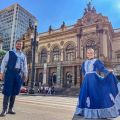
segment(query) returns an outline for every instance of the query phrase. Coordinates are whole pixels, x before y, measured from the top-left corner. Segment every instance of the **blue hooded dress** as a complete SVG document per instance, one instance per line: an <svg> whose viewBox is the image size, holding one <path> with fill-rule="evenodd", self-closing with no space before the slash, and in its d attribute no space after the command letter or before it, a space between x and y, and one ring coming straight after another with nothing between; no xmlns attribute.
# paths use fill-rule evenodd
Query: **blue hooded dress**
<svg viewBox="0 0 120 120"><path fill-rule="evenodd" d="M103 63L100 60L94 59L90 60L86 60L82 65L82 72L84 75L84 79L80 90L80 94L78 100L77 109L76 107L75 115L82 116L83 116L86 118L109 118L118 117L120 114L120 84L115 76L105 68ZM98 72L103 72L105 75L105 77L103 77L98 74Z"/></svg>

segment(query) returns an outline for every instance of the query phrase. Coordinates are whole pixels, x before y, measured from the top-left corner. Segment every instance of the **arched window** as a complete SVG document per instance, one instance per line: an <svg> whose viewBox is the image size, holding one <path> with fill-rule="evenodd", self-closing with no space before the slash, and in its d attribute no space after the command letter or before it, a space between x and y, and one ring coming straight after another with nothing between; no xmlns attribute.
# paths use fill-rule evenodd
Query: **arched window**
<svg viewBox="0 0 120 120"><path fill-rule="evenodd" d="M60 59L60 52L58 47L55 47L53 50L53 62L61 60Z"/></svg>
<svg viewBox="0 0 120 120"><path fill-rule="evenodd" d="M73 80L72 82L72 77L73 77L71 72L67 72L66 75L66 82L68 87L71 87Z"/></svg>
<svg viewBox="0 0 120 120"><path fill-rule="evenodd" d="M93 48L94 49L96 45L95 42L96 41L88 41L86 45L86 49L91 48Z"/></svg>
<svg viewBox="0 0 120 120"><path fill-rule="evenodd" d="M66 59L67 61L71 61L74 60L75 56L75 49L73 45L69 44L66 48Z"/></svg>
<svg viewBox="0 0 120 120"><path fill-rule="evenodd" d="M44 48L41 52L40 59L40 63L46 63L47 61L47 50L45 49Z"/></svg>

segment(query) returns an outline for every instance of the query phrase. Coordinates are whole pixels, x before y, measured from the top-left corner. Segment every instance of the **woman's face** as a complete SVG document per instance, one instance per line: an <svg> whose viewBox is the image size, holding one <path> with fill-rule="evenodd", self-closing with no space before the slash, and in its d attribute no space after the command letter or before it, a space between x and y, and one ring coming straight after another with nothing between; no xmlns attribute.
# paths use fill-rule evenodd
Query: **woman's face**
<svg viewBox="0 0 120 120"><path fill-rule="evenodd" d="M90 59L94 58L94 50L92 49L88 49L87 52L87 58Z"/></svg>

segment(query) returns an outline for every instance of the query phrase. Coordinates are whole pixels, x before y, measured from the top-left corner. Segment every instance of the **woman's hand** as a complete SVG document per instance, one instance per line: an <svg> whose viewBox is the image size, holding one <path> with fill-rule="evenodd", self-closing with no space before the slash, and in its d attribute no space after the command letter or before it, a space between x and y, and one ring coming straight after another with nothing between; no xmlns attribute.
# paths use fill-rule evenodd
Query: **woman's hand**
<svg viewBox="0 0 120 120"><path fill-rule="evenodd" d="M113 69L109 68L111 69L108 69L109 72L113 72Z"/></svg>

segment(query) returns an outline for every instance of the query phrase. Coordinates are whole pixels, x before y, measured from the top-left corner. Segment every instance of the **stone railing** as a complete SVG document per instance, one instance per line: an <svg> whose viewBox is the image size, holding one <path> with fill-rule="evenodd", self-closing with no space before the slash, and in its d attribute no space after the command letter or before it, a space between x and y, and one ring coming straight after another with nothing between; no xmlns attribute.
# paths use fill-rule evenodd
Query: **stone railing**
<svg viewBox="0 0 120 120"><path fill-rule="evenodd" d="M112 57L111 62L119 62L120 64L120 58L113 58Z"/></svg>
<svg viewBox="0 0 120 120"><path fill-rule="evenodd" d="M50 32L53 33L51 34L61 32L62 29L60 28L58 29L54 29ZM39 36L40 37L44 36L49 35L49 31L47 32L39 33L38 37ZM74 25L69 26L65 27L64 31L69 30L74 28Z"/></svg>
<svg viewBox="0 0 120 120"><path fill-rule="evenodd" d="M71 66L71 65L80 64L84 61L82 60L74 60L72 61L67 61L53 62L47 63L48 66L57 66L59 64L65 66L63 65L67 65L68 67L68 65ZM41 63L37 63L36 62L35 67L43 67L44 63L39 64Z"/></svg>

